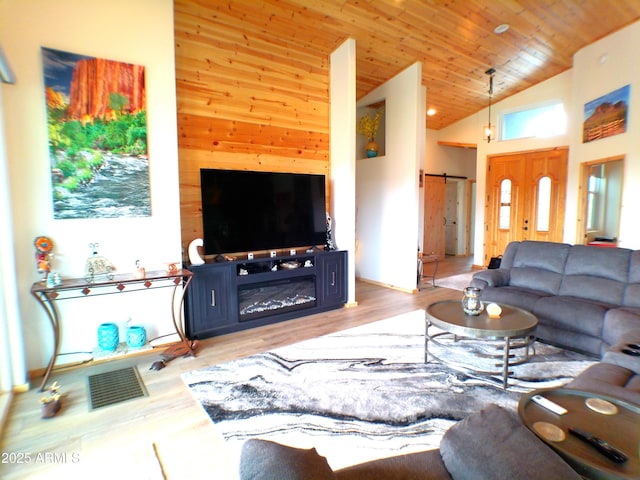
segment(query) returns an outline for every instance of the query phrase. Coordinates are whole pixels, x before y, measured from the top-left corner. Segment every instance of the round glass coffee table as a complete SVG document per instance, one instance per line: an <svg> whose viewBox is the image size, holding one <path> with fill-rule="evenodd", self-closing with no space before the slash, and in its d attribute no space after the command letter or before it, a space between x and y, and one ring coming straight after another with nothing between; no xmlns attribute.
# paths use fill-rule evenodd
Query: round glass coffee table
<svg viewBox="0 0 640 480"><path fill-rule="evenodd" d="M538 323L537 317L531 313L517 307L506 305L500 305L502 311L499 318L491 318L485 310L476 316L465 314L460 301L452 300L447 300L431 304L426 310L425 355L425 363L429 362L429 355L441 363L456 367L462 368L474 374L493 377L501 376L503 389L508 387L508 377L512 373L509 368L526 362L529 358L529 350L536 338L532 335ZM429 341L444 349L449 349L458 342L467 339L483 339L487 341L496 341L496 353L473 351L474 355L495 360L494 366L500 368L481 370L457 361L447 360L429 351ZM439 331L430 334L430 327L436 327ZM446 337L454 342L442 342ZM525 354L519 354L523 349Z"/></svg>

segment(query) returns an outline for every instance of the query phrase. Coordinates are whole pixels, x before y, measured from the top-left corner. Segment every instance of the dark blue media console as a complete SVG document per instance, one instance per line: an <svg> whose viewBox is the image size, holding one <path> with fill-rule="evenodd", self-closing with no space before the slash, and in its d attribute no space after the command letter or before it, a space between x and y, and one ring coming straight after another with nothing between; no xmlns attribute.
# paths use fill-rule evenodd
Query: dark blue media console
<svg viewBox="0 0 640 480"><path fill-rule="evenodd" d="M200 339L256 327L342 307L347 300L347 251L320 251L290 256L219 262L188 267L194 276L186 296L185 323L187 338Z"/></svg>

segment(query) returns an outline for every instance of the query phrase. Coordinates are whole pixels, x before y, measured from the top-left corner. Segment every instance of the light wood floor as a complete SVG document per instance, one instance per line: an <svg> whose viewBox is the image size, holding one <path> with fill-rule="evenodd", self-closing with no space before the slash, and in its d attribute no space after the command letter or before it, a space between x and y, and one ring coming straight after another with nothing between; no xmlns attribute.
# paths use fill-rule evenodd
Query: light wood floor
<svg viewBox="0 0 640 480"><path fill-rule="evenodd" d="M143 479L183 479L212 478L224 480L237 478L236 466L225 453L224 441L216 435L209 418L192 396L180 377L182 373L286 345L419 309L435 301L460 298L461 292L427 284L416 294L405 293L363 282L357 282L356 295L357 307L341 309L201 341L196 358L176 359L159 371L149 370L150 364L159 359L158 352L55 372L52 378L62 384L63 408L55 418L43 420L40 416L38 381L34 381L32 391L15 396L0 443L0 479L42 478ZM136 364L148 391L148 397L137 399L92 411L88 409L87 386L88 375L123 367ZM439 278L472 270L471 257L453 257L441 262L438 273Z"/></svg>

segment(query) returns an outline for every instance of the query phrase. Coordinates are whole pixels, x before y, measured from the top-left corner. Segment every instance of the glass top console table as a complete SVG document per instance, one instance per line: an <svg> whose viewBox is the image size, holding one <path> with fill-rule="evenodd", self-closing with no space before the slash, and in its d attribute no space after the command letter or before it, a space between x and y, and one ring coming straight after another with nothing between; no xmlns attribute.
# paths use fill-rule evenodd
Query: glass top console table
<svg viewBox="0 0 640 480"><path fill-rule="evenodd" d="M173 324L182 344L186 347L190 355L195 355L192 344L187 338L184 332L182 320L182 306L186 290L192 279L192 273L184 268L173 271L148 271L144 278L137 278L132 274L122 274L114 275L107 279L88 282L85 278L65 279L59 284L55 286L48 286L43 282L34 283L30 292L44 309L53 327L54 343L54 348L40 387L40 392L45 389L59 353L61 325L59 312L56 303L61 300L148 290L154 288L173 288L171 303L171 312ZM183 286L179 293L178 286Z"/></svg>

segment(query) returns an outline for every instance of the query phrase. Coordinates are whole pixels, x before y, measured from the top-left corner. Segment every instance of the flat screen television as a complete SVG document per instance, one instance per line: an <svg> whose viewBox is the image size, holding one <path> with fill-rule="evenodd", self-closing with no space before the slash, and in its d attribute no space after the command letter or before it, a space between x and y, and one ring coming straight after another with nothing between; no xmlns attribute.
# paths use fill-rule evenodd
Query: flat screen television
<svg viewBox="0 0 640 480"><path fill-rule="evenodd" d="M325 175L209 169L201 169L201 186L204 253L208 255L318 246L326 243Z"/></svg>

